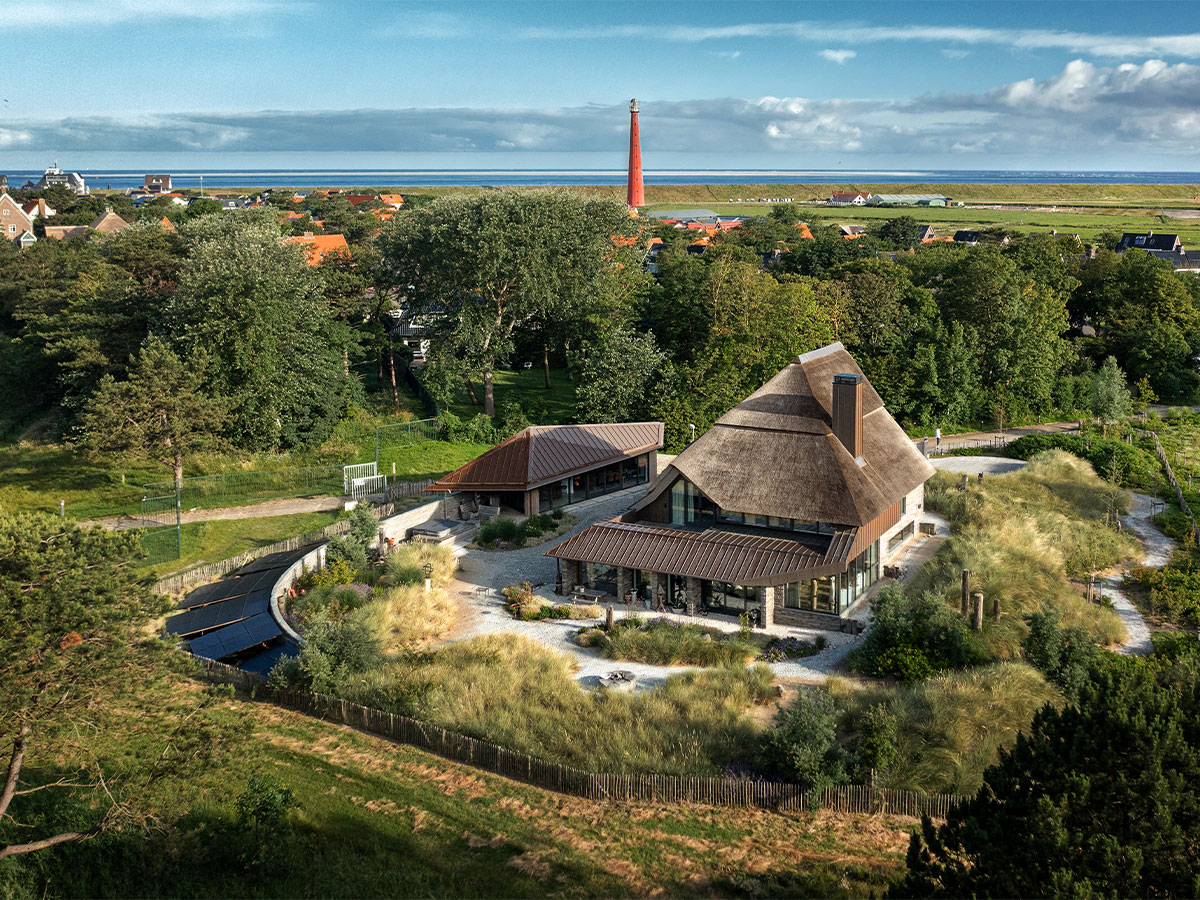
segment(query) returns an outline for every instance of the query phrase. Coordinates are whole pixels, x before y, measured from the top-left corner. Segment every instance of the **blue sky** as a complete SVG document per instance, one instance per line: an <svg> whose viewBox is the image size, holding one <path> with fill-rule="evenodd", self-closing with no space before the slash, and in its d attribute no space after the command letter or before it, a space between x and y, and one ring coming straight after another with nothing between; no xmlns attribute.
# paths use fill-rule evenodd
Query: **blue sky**
<svg viewBox="0 0 1200 900"><path fill-rule="evenodd" d="M0 170L39 167L53 157L71 168L136 167L156 161L177 167L475 167L622 168L628 99L640 98L646 168L918 169L922 168L1200 170L1200 5L1193 3L726 3L413 3L373 0L22 0L0 7L0 40L30 61L26 74L8 67L0 84Z"/></svg>

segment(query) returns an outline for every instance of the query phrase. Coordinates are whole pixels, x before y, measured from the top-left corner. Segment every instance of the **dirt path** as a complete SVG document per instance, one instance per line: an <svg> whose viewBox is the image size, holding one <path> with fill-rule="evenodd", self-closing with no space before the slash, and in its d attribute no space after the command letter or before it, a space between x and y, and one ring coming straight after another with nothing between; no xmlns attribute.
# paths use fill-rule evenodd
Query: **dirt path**
<svg viewBox="0 0 1200 900"><path fill-rule="evenodd" d="M1145 549L1141 564L1150 567L1161 567L1169 561L1176 543L1156 528L1151 521L1152 498L1144 494L1134 493L1129 511L1122 518L1123 526L1136 537ZM1153 649L1149 630L1143 618L1123 589L1124 569L1103 573L1100 577L1105 595L1109 597L1115 610L1125 626L1130 639L1116 651L1126 655L1145 655Z"/></svg>
<svg viewBox="0 0 1200 900"><path fill-rule="evenodd" d="M339 497L322 496L309 498L287 498L240 506L184 510L181 515L182 523L218 520L261 518L334 510L342 508L345 499ZM143 527L162 523L156 522L147 522L139 517L124 515L79 523L85 525L98 524L110 530L118 530Z"/></svg>

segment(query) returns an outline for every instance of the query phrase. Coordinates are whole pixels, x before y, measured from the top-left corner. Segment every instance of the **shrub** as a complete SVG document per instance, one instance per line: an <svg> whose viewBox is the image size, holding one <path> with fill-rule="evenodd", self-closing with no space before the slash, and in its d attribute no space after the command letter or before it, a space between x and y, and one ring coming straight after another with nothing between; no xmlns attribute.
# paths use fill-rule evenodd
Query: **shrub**
<svg viewBox="0 0 1200 900"><path fill-rule="evenodd" d="M1168 659L1174 660L1182 658L1200 656L1200 642L1196 633L1186 632L1155 632L1151 635L1155 655Z"/></svg>
<svg viewBox="0 0 1200 900"><path fill-rule="evenodd" d="M349 536L340 536L331 540L326 550L325 558L327 566L343 561L354 569L365 568L368 563L365 547Z"/></svg>
<svg viewBox="0 0 1200 900"><path fill-rule="evenodd" d="M883 588L872 600L872 627L863 641L847 658L851 670L862 674L894 677L902 681L915 681L939 671L976 665L986 661L989 655L979 647L963 618L933 594L907 591L899 585L892 584Z"/></svg>
<svg viewBox="0 0 1200 900"><path fill-rule="evenodd" d="M867 710L860 724L859 737L855 751L856 760L861 774L865 776L865 770L873 770L878 773L886 771L895 760L898 752L897 742L898 736L897 718L884 705L876 705Z"/></svg>
<svg viewBox="0 0 1200 900"><path fill-rule="evenodd" d="M382 646L378 637L361 621L352 618L334 622L318 622L305 634L306 642L297 657L286 657L280 660L271 671L269 678L271 685L321 693L339 694L349 676L377 667L383 662Z"/></svg>
<svg viewBox="0 0 1200 900"><path fill-rule="evenodd" d="M300 594L288 603L288 608L304 625L309 626L321 620L337 620L362 606L369 600L369 591L364 585L354 586L342 584L334 585L318 585Z"/></svg>
<svg viewBox="0 0 1200 900"><path fill-rule="evenodd" d="M329 564L327 556L327 565L322 569L305 572L297 579L296 584L297 589L304 591L317 587L322 587L351 584L356 580L356 570L347 560L337 560Z"/></svg>
<svg viewBox="0 0 1200 900"><path fill-rule="evenodd" d="M759 742L756 761L764 770L813 788L846 781L846 753L837 742L837 709L828 693L820 691L808 696L802 691L792 705L778 714L774 726L763 734Z"/></svg>
<svg viewBox="0 0 1200 900"><path fill-rule="evenodd" d="M1059 615L1053 609L1044 609L1025 618L1030 629L1023 643L1024 657L1053 683L1059 686L1069 698L1075 697L1086 680L1098 656L1098 650L1083 630L1077 626L1064 629L1059 626Z"/></svg>
<svg viewBox="0 0 1200 900"><path fill-rule="evenodd" d="M1194 627L1200 626L1200 552L1191 548L1179 547L1174 552L1168 565L1160 569L1149 567L1136 567L1127 574L1128 581L1140 589L1143 604L1152 613L1177 624Z"/></svg>
<svg viewBox="0 0 1200 900"><path fill-rule="evenodd" d="M560 508L553 510L550 514L551 519L557 522L561 521L564 515L564 510Z"/></svg>
<svg viewBox="0 0 1200 900"><path fill-rule="evenodd" d="M452 631L456 620L456 604L443 587L435 586L427 592L422 581L412 585L399 584L382 590L377 597L354 613L354 618L366 624L380 640L385 651L391 652L414 649L444 637Z"/></svg>
<svg viewBox="0 0 1200 900"><path fill-rule="evenodd" d="M345 536L365 549L378 539L379 521L374 514L370 503L364 501L356 504L348 519L349 529Z"/></svg>
<svg viewBox="0 0 1200 900"><path fill-rule="evenodd" d="M1157 484L1160 468L1158 461L1150 452L1116 439L1068 434L1044 434L1038 433L1023 436L1006 445L1005 454L1012 458L1029 460L1043 452L1054 449L1064 450L1090 462L1096 471L1104 475L1114 472L1121 473L1121 484L1153 489Z"/></svg>
<svg viewBox="0 0 1200 900"><path fill-rule="evenodd" d="M279 784L272 776L255 774L249 778L246 789L236 799L237 821L247 837L241 846L243 864L254 866L264 866L274 856L290 831L288 816L289 810L301 808L291 789Z"/></svg>
<svg viewBox="0 0 1200 900"><path fill-rule="evenodd" d="M523 540L521 525L515 519L508 517L496 517L480 525L476 538L476 543L481 546L489 546L501 541L516 545Z"/></svg>
<svg viewBox="0 0 1200 900"><path fill-rule="evenodd" d="M425 564L431 565L431 581L437 585L445 585L451 580L458 568L458 561L451 547L424 541L412 541L393 548L384 559L384 581L386 585L423 584Z"/></svg>
<svg viewBox="0 0 1200 900"><path fill-rule="evenodd" d="M774 638L768 643L758 658L763 661L770 662L775 662L811 656L821 652L827 647L827 641L824 636L818 636L812 643L794 637Z"/></svg>
<svg viewBox="0 0 1200 900"><path fill-rule="evenodd" d="M525 582L520 585L511 585L500 591L507 601L507 608L514 617L521 620L532 620L546 618L540 611L549 605L546 600L534 594L530 582Z"/></svg>

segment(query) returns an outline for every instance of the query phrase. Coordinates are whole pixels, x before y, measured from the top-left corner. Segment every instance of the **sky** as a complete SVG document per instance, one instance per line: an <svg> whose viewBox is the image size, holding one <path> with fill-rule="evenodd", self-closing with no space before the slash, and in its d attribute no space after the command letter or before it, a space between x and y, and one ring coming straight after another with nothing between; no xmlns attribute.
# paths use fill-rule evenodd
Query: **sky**
<svg viewBox="0 0 1200 900"><path fill-rule="evenodd" d="M42 168L55 158L65 168L447 168L622 169L626 161L629 99L639 98L646 170L745 169L918 171L924 169L1200 171L1200 3L1058 2L819 3L815 2L397 2L386 0L16 0L0 5L0 39L29 65L0 67L0 171Z"/></svg>

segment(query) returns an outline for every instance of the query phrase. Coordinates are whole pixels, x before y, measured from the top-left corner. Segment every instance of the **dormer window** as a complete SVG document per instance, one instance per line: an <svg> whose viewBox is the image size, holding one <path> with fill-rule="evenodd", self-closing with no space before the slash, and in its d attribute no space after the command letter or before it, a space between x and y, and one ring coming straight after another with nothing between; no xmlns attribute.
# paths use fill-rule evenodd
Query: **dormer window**
<svg viewBox="0 0 1200 900"><path fill-rule="evenodd" d="M1135 244L1138 246L1142 246L1145 244L1146 240L1145 236L1138 235L1135 239Z"/></svg>

